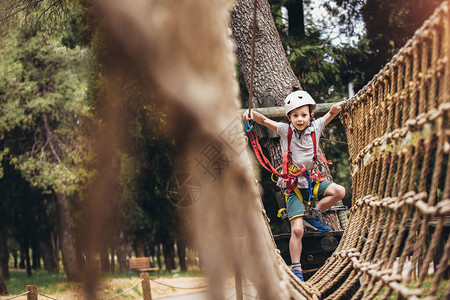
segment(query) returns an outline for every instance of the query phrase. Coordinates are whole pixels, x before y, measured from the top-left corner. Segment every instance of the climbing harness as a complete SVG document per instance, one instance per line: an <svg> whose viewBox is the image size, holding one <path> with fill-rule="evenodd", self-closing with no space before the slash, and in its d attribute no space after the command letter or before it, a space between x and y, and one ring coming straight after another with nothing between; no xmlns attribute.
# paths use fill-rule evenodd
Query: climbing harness
<svg viewBox="0 0 450 300"><path fill-rule="evenodd" d="M275 169L264 155L255 132L254 132L253 127L249 122L245 122L246 131L253 149L258 160L262 167L283 180L286 184L285 199L286 200L291 192L295 192L299 198L304 204L308 213L314 217L320 214L320 211L315 207L312 180L316 181L316 185L318 190L318 183L327 179L321 177L320 172L313 172L305 168L298 168L292 164L292 153L290 149L293 131L290 125L288 129L287 140L288 149L283 154L283 165ZM306 176L308 183L308 200L305 202L300 191L297 186L299 176ZM322 156L317 154L317 148L315 131L311 135L313 141L314 155L313 159L315 163L318 157L328 164L332 164L332 162L327 160ZM283 208L277 212L279 217L283 215ZM282 167L282 172L277 171Z"/></svg>

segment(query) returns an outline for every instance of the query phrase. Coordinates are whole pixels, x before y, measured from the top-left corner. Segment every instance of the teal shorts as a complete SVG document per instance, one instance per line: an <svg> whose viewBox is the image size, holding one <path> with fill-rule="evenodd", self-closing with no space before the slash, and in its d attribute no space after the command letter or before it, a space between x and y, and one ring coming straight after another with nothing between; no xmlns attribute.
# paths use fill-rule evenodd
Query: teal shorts
<svg viewBox="0 0 450 300"><path fill-rule="evenodd" d="M289 220L293 219L297 217L302 217L306 215L306 211L305 207L303 203L303 199L308 199L309 195L309 192L307 188L303 189L299 189L302 197L302 199L300 199L295 191L291 192L286 200L286 206ZM320 200L325 196L328 189L333 182L326 180L321 182L316 181L312 181L313 193L315 199Z"/></svg>

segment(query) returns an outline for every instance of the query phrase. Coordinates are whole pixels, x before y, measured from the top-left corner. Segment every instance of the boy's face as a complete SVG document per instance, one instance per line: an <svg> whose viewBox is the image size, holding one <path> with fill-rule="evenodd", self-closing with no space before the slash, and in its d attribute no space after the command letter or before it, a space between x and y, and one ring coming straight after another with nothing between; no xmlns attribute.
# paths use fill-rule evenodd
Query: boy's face
<svg viewBox="0 0 450 300"><path fill-rule="evenodd" d="M309 123L311 118L314 114L312 112L310 115L310 110L309 105L305 105L294 109L289 113L288 118L292 123L297 130L302 131L307 127Z"/></svg>

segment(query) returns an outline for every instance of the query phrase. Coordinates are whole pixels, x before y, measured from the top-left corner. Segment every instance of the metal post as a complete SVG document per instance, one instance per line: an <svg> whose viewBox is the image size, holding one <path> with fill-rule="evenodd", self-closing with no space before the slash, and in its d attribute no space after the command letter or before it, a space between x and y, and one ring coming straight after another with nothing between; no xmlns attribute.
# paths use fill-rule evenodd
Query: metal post
<svg viewBox="0 0 450 300"><path fill-rule="evenodd" d="M144 272L140 274L140 278L144 279L143 280L142 282L143 300L152 300L151 290L150 281L150 277L149 273Z"/></svg>
<svg viewBox="0 0 450 300"><path fill-rule="evenodd" d="M38 299L38 295L37 286L35 285L26 285L26 289L28 293L27 296L27 300L36 300Z"/></svg>

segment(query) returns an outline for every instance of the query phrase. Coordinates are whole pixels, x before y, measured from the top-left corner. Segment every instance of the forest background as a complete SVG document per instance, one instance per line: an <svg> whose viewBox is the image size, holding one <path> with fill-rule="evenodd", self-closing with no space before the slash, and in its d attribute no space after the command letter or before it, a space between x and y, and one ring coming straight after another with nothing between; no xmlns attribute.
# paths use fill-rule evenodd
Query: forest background
<svg viewBox="0 0 450 300"><path fill-rule="evenodd" d="M130 256L154 256L161 270L187 270L186 251L193 248L188 237L188 208L175 200L169 186L180 167L177 150L184 143L183 137L171 134L171 112L157 99L145 100L154 97L143 71L137 68L128 71L120 82L111 73L110 66L123 63L115 59L120 56L111 46L108 35L102 28L102 19L89 1L56 1L23 0L0 2L1 35L0 51L0 282L10 280L9 263L13 259L15 268L24 268L29 276L42 267L49 272L60 272L61 266L69 281L79 281L88 260L86 230L91 230L97 214L105 213L108 217L107 227L95 229L103 232L98 253L99 268L106 274L126 270L126 258ZM324 3L305 0L270 0L272 14L290 64L304 89L311 93L317 102L336 102L348 98L349 90L359 90L377 73L442 1L333 0ZM323 147L328 159L335 161L331 171L335 181L344 185L348 192L343 204L351 206L351 178L348 171L348 156L344 129L336 119L324 134ZM107 167L115 188L109 191L109 205L100 210L87 200L99 182L98 176L106 161L115 162ZM287 229L276 216L278 208L274 195L275 188L266 172L261 172L261 185L264 189L263 200L274 234ZM116 130L123 137L118 141L108 141L105 116L112 106L120 109ZM115 101L104 102L106 86L125 85L124 91ZM248 93L241 69L236 65L243 107L248 106ZM319 20L311 14L312 6L322 6L326 14ZM100 152L104 144L110 145L110 152ZM268 139L262 131L262 144Z"/></svg>

